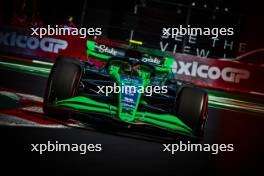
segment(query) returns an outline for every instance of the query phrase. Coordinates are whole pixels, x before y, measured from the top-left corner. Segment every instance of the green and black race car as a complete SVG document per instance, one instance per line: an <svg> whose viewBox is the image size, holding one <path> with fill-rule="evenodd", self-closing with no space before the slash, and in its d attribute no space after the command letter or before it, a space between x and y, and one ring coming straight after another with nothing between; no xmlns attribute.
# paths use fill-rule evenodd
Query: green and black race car
<svg viewBox="0 0 264 176"><path fill-rule="evenodd" d="M158 57L149 53L143 53L136 49L115 48L88 40L87 43L87 57L104 62L104 66L100 68L90 61L84 61L79 59L67 58L62 57L57 59L50 73L44 99L44 111L47 115L59 118L69 117L68 114L75 113L83 113L92 118L108 119L121 122L130 125L142 125L154 127L190 136L201 137L203 133L205 124L207 117L207 111L208 97L207 93L200 89L188 84L182 84L174 78L171 70L175 58L171 57ZM153 86L156 90L160 88L160 92L149 92ZM113 90L118 86L118 91ZM107 88L112 91L106 92Z"/></svg>

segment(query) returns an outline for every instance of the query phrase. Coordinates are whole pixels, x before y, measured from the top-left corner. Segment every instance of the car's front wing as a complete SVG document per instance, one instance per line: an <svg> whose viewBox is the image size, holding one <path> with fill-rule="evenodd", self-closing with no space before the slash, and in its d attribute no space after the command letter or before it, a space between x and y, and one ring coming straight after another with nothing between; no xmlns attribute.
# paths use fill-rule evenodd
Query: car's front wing
<svg viewBox="0 0 264 176"><path fill-rule="evenodd" d="M87 114L93 113L105 115L121 120L118 116L118 108L115 106L108 104L96 101L87 97L81 96L71 98L67 99L58 101L52 106L59 108L70 108L77 111L83 111L87 112ZM135 117L135 121L133 122L141 122L159 127L165 128L170 130L177 131L191 135L192 129L189 127L177 117L175 115L167 114L157 114L149 112L136 112ZM129 123L128 120L127 123Z"/></svg>

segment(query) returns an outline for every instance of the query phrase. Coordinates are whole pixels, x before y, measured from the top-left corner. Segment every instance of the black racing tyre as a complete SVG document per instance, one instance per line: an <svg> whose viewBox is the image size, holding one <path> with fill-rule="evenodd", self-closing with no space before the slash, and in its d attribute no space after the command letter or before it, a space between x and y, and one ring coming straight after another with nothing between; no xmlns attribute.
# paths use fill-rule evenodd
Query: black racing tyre
<svg viewBox="0 0 264 176"><path fill-rule="evenodd" d="M208 100L208 96L206 92L200 89L192 87L182 87L177 94L176 99L174 106L174 112L177 117L178 117L187 125L192 129L192 134L195 136L199 137L203 135L205 122L206 122L208 114L207 110Z"/></svg>
<svg viewBox="0 0 264 176"><path fill-rule="evenodd" d="M80 78L81 78L82 70L80 65L80 61L76 59L64 58L58 58L55 63L51 70L48 80L46 89L45 91L43 109L44 113L49 116L60 119L64 119L68 117L65 113L65 111L59 111L49 105L51 105L56 102L56 101L73 97L77 94L79 86Z"/></svg>

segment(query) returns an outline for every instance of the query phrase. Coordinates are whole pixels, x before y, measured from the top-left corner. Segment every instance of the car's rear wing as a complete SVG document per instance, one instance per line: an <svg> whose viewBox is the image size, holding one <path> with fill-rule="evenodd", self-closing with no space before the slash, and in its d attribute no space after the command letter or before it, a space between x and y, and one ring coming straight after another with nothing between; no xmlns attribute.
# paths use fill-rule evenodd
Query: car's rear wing
<svg viewBox="0 0 264 176"><path fill-rule="evenodd" d="M99 41L87 40L86 43L87 49L86 53L88 57L89 56L102 61L107 62L108 59L112 57L121 57L121 58L126 56L126 51L132 48L131 47L131 46L125 44L121 44L107 41ZM140 46L139 47L138 45L137 50L138 51L142 54L141 61L149 64L155 66L156 70L156 71L165 72L171 72L171 69L175 58L170 56L166 53L156 49L152 49Z"/></svg>

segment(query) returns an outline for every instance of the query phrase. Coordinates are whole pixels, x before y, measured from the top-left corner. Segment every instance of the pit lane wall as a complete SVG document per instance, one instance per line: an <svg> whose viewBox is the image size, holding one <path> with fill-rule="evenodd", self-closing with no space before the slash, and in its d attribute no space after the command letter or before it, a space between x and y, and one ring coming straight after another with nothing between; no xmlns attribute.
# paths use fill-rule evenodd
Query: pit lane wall
<svg viewBox="0 0 264 176"><path fill-rule="evenodd" d="M264 73L264 67L260 66L242 63L236 62L238 61L205 58L184 54L177 54L173 56L175 56L176 60L172 69L175 74L175 78L196 84L203 87L208 87L216 89L222 89L227 91L231 91L247 93L260 95L264 95L264 84L262 84L263 77Z"/></svg>
<svg viewBox="0 0 264 176"><path fill-rule="evenodd" d="M203 58L185 54L175 54L174 57L176 58L172 68L172 71L177 79L193 83L200 86L229 91L248 93L251 94L264 95L264 85L262 83L264 72L264 67L236 62L218 59ZM77 36L46 36L41 39L35 36L30 35L31 31L11 26L0 26L0 50L1 54L7 54L25 57L31 59L54 61L59 56L63 56L86 59L86 42L87 38L83 39ZM124 43L104 40L99 39L95 39L95 41L103 45L112 49L119 48L128 48L128 45ZM138 49L145 52L150 52L160 56L161 53L167 56L169 53L163 53L155 49L151 49L142 47Z"/></svg>

